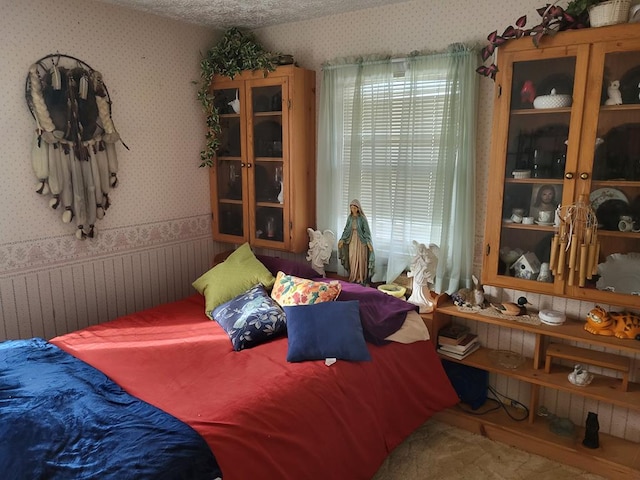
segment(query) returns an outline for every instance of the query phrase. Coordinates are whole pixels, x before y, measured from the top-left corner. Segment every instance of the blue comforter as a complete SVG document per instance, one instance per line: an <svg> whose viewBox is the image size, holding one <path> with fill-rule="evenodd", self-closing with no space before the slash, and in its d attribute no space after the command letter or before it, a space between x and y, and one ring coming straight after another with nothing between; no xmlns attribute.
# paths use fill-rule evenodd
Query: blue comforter
<svg viewBox="0 0 640 480"><path fill-rule="evenodd" d="M14 340L0 343L0 477L19 480L54 479L167 479L212 480L221 476L217 463L205 441L190 427L174 417L130 395L99 371L42 339L35 338L28 340Z"/></svg>

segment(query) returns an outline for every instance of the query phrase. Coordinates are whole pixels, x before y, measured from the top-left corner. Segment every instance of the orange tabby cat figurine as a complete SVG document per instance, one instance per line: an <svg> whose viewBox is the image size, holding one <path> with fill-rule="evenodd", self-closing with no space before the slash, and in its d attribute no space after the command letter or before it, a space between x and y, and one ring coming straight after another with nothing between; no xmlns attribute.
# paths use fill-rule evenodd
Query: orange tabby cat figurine
<svg viewBox="0 0 640 480"><path fill-rule="evenodd" d="M584 329L590 333L599 335L612 336L623 339L630 338L635 338L640 340L640 315L629 312L607 312L600 306L596 305L586 316L588 322L584 325Z"/></svg>

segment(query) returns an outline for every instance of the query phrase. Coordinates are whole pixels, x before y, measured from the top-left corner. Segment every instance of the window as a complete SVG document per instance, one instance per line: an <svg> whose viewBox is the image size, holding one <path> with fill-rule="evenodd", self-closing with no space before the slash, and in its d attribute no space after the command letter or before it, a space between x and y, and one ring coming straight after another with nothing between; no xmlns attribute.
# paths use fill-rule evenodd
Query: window
<svg viewBox="0 0 640 480"><path fill-rule="evenodd" d="M460 186L467 188L469 160L473 170L473 152L468 151L468 121L459 116L460 104L466 100L465 84L452 75L450 56L440 54L427 57L411 57L401 61L386 60L325 67L321 92L318 161L318 227L335 229L339 238L349 212L348 206L351 199L358 198L369 221L376 255L376 281L391 281L410 264L412 239L422 243L436 243L441 247L452 236L450 208L459 200L457 193ZM475 132L475 97L466 116L473 115L473 128Z"/></svg>
<svg viewBox="0 0 640 480"><path fill-rule="evenodd" d="M427 239L440 237L442 226L441 215L432 215L437 203L436 198L444 193L438 191L436 180L439 152L439 142L445 99L444 78L422 80L413 85L407 75L395 74L388 85L375 80L370 83L366 82L357 90L361 100L360 121L353 121L354 107L347 100L356 96L356 88L352 86L344 90L344 148L338 168L345 173L340 186L341 205L347 205L350 201L349 182L351 154L351 145L360 137L361 146L359 167L355 173L359 176L360 186L359 199L367 214L367 207L375 209L375 215L370 220L376 253L386 259L393 248L393 230L401 228L417 238ZM361 131L355 131L351 126L361 124Z"/></svg>

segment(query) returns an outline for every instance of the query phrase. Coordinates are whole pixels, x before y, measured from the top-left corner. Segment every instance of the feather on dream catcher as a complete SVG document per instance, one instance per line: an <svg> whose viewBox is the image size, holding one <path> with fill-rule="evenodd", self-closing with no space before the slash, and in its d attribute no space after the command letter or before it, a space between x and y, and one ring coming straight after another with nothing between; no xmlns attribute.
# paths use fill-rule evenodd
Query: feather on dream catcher
<svg viewBox="0 0 640 480"><path fill-rule="evenodd" d="M111 116L111 102L101 74L79 59L63 54L49 54L31 65L26 81L25 94L27 104L36 123L31 156L32 164L38 183L36 192L42 195L52 195L49 206L62 212L61 218L64 223L75 221L77 239L93 238L97 233L95 222L103 217L110 204L110 191L118 185L116 144L119 140L126 148L114 126Z"/></svg>

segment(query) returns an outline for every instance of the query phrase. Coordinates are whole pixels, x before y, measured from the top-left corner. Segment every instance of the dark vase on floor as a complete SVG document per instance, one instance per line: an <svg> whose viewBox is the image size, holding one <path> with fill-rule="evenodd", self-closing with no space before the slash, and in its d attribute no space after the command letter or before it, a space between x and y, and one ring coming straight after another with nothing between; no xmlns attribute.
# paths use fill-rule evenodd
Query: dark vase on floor
<svg viewBox="0 0 640 480"><path fill-rule="evenodd" d="M599 428L598 415L593 412L589 412L586 421L585 437L582 443L585 447L595 449L599 447L599 439L598 434Z"/></svg>

